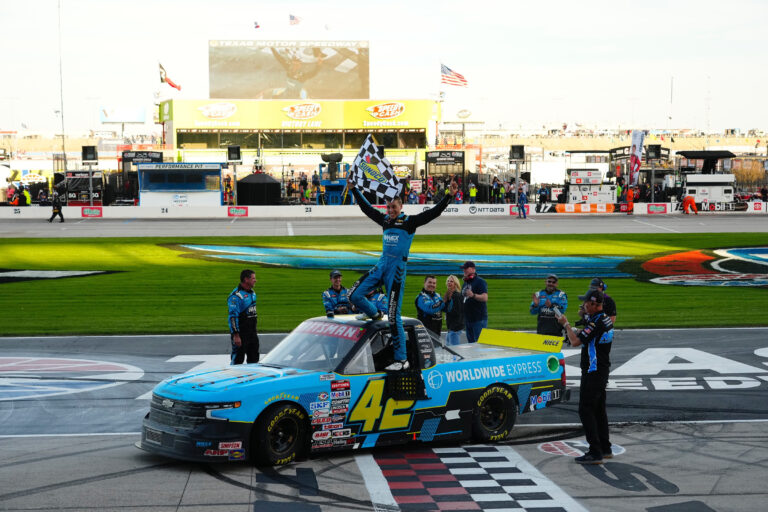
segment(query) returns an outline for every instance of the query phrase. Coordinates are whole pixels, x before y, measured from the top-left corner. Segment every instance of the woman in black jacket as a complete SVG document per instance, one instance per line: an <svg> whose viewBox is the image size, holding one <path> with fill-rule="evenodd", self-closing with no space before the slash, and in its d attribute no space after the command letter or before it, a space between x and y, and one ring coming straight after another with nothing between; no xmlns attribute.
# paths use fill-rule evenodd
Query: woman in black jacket
<svg viewBox="0 0 768 512"><path fill-rule="evenodd" d="M464 321L463 302L463 298L461 294L461 284L456 276L450 275L446 281L446 285L447 289L444 295L447 345L456 345L460 344L460 336L465 327Z"/></svg>

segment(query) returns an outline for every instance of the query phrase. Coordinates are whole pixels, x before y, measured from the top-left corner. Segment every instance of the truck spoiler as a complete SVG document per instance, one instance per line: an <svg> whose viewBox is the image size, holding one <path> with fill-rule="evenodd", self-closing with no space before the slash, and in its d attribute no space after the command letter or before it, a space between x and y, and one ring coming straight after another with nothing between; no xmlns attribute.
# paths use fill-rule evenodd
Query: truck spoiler
<svg viewBox="0 0 768 512"><path fill-rule="evenodd" d="M484 328L481 333L477 343L513 348L551 353L561 352L563 342L562 338L556 336L512 331L490 329Z"/></svg>

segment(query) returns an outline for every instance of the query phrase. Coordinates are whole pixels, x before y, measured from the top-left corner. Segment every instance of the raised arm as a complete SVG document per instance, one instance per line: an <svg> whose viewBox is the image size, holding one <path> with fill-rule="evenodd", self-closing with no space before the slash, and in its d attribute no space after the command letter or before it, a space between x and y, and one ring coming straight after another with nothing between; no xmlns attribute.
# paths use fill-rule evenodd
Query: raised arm
<svg viewBox="0 0 768 512"><path fill-rule="evenodd" d="M349 189L355 198L358 205L364 214L379 225L383 225L384 221L386 217L385 214L370 205L370 204L364 196L356 187L353 179L349 178L347 183Z"/></svg>
<svg viewBox="0 0 768 512"><path fill-rule="evenodd" d="M449 190L443 197L440 202L430 209L419 214L411 216L411 220L417 228L418 227L427 224L439 216L447 207L458 191L458 186L455 181L452 181Z"/></svg>

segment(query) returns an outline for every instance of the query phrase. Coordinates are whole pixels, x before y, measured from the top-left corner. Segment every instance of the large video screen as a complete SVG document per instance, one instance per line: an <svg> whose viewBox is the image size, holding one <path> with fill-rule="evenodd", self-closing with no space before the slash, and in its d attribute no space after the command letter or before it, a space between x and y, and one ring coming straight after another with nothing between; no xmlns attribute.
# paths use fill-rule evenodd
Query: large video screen
<svg viewBox="0 0 768 512"><path fill-rule="evenodd" d="M264 41L210 40L209 45L209 98L252 99L369 99L369 49L367 41Z"/></svg>

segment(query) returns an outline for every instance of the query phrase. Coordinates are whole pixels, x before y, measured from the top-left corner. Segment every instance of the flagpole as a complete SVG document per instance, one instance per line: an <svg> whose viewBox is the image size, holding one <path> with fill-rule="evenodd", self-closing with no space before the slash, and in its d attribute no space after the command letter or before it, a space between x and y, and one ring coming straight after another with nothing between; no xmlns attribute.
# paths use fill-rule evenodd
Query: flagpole
<svg viewBox="0 0 768 512"><path fill-rule="evenodd" d="M61 0L58 0L58 29L59 63L60 89L60 104L62 149L64 165L64 171L67 172L67 160L65 142L65 127L64 112L63 89L63 76L61 30Z"/></svg>

